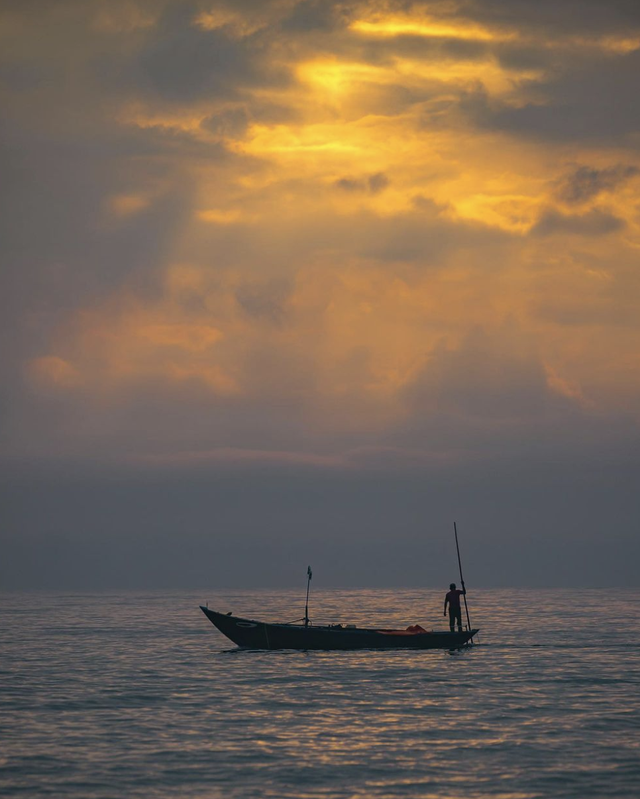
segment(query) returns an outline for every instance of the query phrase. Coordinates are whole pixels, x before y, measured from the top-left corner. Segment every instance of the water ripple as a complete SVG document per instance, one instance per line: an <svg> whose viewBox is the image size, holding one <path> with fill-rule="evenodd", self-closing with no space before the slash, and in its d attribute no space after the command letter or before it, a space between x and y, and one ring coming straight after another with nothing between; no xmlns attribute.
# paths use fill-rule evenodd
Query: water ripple
<svg viewBox="0 0 640 799"><path fill-rule="evenodd" d="M114 796L209 799L398 799L542 799L631 799L640 795L640 650L637 615L621 618L618 599L605 592L495 591L474 593L473 618L483 628L479 645L461 652L255 652L233 649L197 609L204 597L183 593L0 595L3 629L0 671L0 794L4 797L110 798ZM312 601L318 618L366 625L442 627L440 591L316 591ZM210 606L271 620L294 618L301 596L288 592L240 592L208 593ZM629 592L629 607L638 607L640 592Z"/></svg>

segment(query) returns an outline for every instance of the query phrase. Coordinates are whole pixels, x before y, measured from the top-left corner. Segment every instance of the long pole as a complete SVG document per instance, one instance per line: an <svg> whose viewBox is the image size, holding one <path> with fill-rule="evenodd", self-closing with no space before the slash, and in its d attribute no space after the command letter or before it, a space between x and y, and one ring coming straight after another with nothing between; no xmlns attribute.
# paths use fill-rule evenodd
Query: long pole
<svg viewBox="0 0 640 799"><path fill-rule="evenodd" d="M467 601L466 594L466 590L463 576L460 553L459 545L458 541L457 528L455 521L454 523L454 531L457 553L458 562L459 566L460 578L463 591L464 591L463 596L468 626L468 630L471 631L471 625Z"/></svg>
<svg viewBox="0 0 640 799"><path fill-rule="evenodd" d="M305 627L308 627L309 623L308 609L309 595L310 583L312 576L312 571L310 566L308 566L307 574L308 576L306 597L305 610L305 617L304 621L305 623Z"/></svg>

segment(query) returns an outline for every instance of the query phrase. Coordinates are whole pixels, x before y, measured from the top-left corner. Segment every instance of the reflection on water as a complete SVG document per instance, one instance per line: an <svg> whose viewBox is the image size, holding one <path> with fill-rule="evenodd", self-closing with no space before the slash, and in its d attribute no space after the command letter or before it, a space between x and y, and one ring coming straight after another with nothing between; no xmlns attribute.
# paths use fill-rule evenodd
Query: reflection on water
<svg viewBox="0 0 640 799"><path fill-rule="evenodd" d="M2 654L0 665L0 794L4 797L249 797L348 797L352 799L402 797L602 798L640 796L640 592L626 591L623 615L618 594L602 591L476 591L469 595L472 622L482 628L478 646L464 651L254 652L233 649L197 608L208 600L211 608L274 621L292 620L301 614L301 592L210 592L198 594L123 593L111 595L1 594ZM443 592L409 590L315 591L312 596L312 619L384 627L419 623L431 630L447 627L441 611Z"/></svg>

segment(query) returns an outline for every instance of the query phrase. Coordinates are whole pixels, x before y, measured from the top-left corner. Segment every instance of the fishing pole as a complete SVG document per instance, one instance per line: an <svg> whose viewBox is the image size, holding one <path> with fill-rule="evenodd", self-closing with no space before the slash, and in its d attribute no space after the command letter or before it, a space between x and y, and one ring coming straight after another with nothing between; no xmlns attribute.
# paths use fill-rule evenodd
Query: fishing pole
<svg viewBox="0 0 640 799"><path fill-rule="evenodd" d="M462 569L460 552L458 540L457 529L456 523L454 521L454 532L456 545L460 576L461 583L463 591L463 596L468 626L468 630L471 631L471 626L469 613L466 595L466 590L463 575Z"/></svg>
<svg viewBox="0 0 640 799"><path fill-rule="evenodd" d="M308 576L306 597L305 610L305 615L304 619L305 627L308 627L309 625L308 607L309 595L310 582L312 577L312 571L310 566L308 566L307 574Z"/></svg>

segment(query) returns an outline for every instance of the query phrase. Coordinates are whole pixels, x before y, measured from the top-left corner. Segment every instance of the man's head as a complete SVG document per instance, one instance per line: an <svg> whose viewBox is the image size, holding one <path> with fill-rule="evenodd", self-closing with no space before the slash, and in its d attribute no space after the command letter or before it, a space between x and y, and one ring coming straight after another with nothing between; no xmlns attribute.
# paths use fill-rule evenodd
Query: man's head
<svg viewBox="0 0 640 799"><path fill-rule="evenodd" d="M450 585L450 589L453 590L457 589L456 588L456 584L455 583L451 583Z"/></svg>

